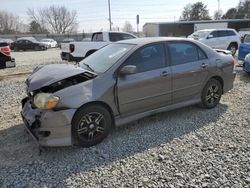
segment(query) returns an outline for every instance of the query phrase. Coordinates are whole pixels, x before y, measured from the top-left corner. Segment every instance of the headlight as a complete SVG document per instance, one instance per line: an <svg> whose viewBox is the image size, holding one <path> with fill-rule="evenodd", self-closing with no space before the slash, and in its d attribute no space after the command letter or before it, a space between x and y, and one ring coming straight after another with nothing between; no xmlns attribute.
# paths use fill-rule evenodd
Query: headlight
<svg viewBox="0 0 250 188"><path fill-rule="evenodd" d="M250 53L246 55L244 61L246 62L250 62Z"/></svg>
<svg viewBox="0 0 250 188"><path fill-rule="evenodd" d="M59 102L59 97L52 95L54 94L48 93L39 93L34 96L34 103L37 108L44 109L51 109L55 107Z"/></svg>

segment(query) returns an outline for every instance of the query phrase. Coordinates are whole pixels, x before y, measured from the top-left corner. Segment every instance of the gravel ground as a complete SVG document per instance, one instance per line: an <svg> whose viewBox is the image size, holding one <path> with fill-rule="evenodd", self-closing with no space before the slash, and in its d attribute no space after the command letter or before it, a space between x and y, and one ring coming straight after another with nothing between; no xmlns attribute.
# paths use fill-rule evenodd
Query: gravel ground
<svg viewBox="0 0 250 188"><path fill-rule="evenodd" d="M223 96L220 104L215 109L205 110L194 106L163 113L140 120L114 130L110 136L97 146L89 148L66 147L56 148L47 148L39 155L38 148L34 141L25 133L23 124L19 114L20 110L20 100L25 95L23 82L25 77L15 79L3 79L0 83L0 170L0 187L113 187L200 187L241 187L250 188L250 182L250 105L250 76L239 70L235 82L235 88ZM18 71L31 71L32 64L20 63ZM47 62L61 63L55 52ZM7 69L0 72L3 75L9 73Z"/></svg>

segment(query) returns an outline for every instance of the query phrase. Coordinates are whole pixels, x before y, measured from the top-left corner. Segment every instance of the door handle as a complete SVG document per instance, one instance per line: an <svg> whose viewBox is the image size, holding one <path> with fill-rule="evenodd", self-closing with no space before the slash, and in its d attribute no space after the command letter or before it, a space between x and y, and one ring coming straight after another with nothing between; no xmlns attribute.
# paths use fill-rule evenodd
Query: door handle
<svg viewBox="0 0 250 188"><path fill-rule="evenodd" d="M162 77L166 77L168 74L168 72L167 71L163 71L160 76Z"/></svg>
<svg viewBox="0 0 250 188"><path fill-rule="evenodd" d="M209 64L203 63L202 63L201 67L204 68L206 68L208 65Z"/></svg>

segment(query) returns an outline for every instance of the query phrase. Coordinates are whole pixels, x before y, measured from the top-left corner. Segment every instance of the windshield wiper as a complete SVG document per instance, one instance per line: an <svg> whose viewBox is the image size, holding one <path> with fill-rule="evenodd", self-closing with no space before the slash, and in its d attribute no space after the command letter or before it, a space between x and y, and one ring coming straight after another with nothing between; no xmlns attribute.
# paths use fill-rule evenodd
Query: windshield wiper
<svg viewBox="0 0 250 188"><path fill-rule="evenodd" d="M88 64L84 63L83 63L90 71L95 72Z"/></svg>

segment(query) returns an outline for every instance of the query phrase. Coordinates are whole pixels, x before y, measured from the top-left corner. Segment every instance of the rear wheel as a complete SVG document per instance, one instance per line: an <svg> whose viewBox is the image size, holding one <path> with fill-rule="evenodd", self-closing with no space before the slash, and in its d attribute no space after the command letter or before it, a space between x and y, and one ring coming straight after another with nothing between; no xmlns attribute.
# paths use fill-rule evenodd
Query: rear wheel
<svg viewBox="0 0 250 188"><path fill-rule="evenodd" d="M88 147L93 146L99 143L105 138L107 137L111 130L112 125L111 127L112 122L110 113L103 107L99 105L90 105L92 106L87 106L82 108L78 111L76 113L72 121L72 134L73 138L77 145L84 147Z"/></svg>
<svg viewBox="0 0 250 188"><path fill-rule="evenodd" d="M217 80L216 79L212 79L208 81L204 88L202 92L201 101L202 99L201 105L202 107L210 109L210 108L214 108L219 102L221 98L222 92L222 87L221 83Z"/></svg>
<svg viewBox="0 0 250 188"><path fill-rule="evenodd" d="M234 44L230 44L228 48L228 50L230 50L233 56L234 56L237 50L237 45L233 43Z"/></svg>

